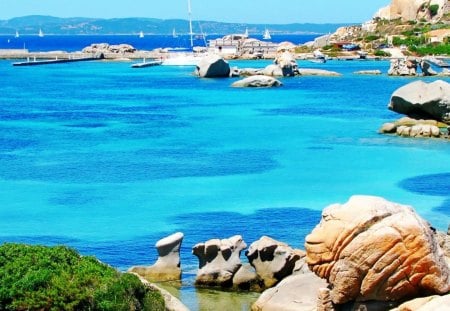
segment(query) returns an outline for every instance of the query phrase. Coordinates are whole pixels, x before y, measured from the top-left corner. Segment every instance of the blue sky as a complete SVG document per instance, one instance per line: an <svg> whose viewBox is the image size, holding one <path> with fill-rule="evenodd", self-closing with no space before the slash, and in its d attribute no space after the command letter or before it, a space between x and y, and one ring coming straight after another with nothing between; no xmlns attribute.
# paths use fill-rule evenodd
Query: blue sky
<svg viewBox="0 0 450 311"><path fill-rule="evenodd" d="M269 24L300 23L310 22L315 23L344 23L363 22L370 19L378 9L389 4L390 0L371 0L367 1L355 0L314 0L310 1L300 0L192 0L192 14L194 19L244 23L265 23ZM149 17L166 19L173 18L187 18L187 0L41 0L0 0L0 19L8 19L28 15L48 15L60 17L98 17L102 18L125 17Z"/></svg>

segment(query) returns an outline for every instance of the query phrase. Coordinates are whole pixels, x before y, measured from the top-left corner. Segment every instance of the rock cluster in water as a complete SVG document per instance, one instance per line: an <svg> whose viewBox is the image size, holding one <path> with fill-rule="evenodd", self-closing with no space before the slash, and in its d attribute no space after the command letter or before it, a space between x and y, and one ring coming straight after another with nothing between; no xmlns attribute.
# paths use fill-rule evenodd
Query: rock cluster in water
<svg viewBox="0 0 450 311"><path fill-rule="evenodd" d="M318 75L323 76L341 76L336 72L318 69L299 69L294 54L282 48L275 58L274 63L269 65L262 69L246 68L241 69L237 68L230 68L229 63L221 57L217 55L208 55L202 58L193 73L198 77L205 78L238 77L242 76L247 77L232 84L233 87L275 87L282 86L282 83L274 77L284 77Z"/></svg>
<svg viewBox="0 0 450 311"><path fill-rule="evenodd" d="M407 116L396 121L383 124L378 132L386 134L393 133L405 137L424 137L449 138L450 114L450 84L442 80L438 80L430 83L426 83L422 81L416 81L408 84L398 89L392 94L388 108L393 111Z"/></svg>
<svg viewBox="0 0 450 311"><path fill-rule="evenodd" d="M132 53L136 52L136 49L132 46L128 44L111 45L107 43L94 43L89 46L84 48L81 52L86 53L94 54L98 53L109 54L107 53L117 54Z"/></svg>
<svg viewBox="0 0 450 311"><path fill-rule="evenodd" d="M380 197L364 196L353 196L346 204L334 204L324 209L320 223L306 238L305 251L293 249L288 245L265 236L251 244L245 254L250 264L241 263L240 253L248 247L240 234L226 239L214 239L194 245L192 252L199 258L199 268L196 279L196 286L210 286L238 290L264 291L251 308L256 311L271 310L314 310L325 311L342 310L343 306L349 310L393 310L397 311L442 310L442 306L450 304L450 232L437 234L434 229L414 211L412 207L390 202ZM177 261L182 234L178 233L157 242L160 257L152 269L163 268L158 262L170 262L171 267L178 267ZM145 269L131 269L145 278ZM162 281L168 278L156 273Z"/></svg>

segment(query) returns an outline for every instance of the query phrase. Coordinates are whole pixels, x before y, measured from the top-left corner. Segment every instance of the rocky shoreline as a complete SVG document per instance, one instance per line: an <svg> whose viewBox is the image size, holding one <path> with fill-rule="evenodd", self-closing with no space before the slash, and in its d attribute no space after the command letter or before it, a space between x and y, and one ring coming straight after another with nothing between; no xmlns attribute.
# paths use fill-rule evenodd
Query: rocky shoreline
<svg viewBox="0 0 450 311"><path fill-rule="evenodd" d="M196 287L209 287L226 290L263 292L251 308L255 311L276 310L318 310L322 311L355 310L407 310L411 311L428 310L437 311L450 304L450 225L448 232L437 232L409 206L391 202L379 197L367 196L353 196L344 204L333 204L323 209L321 221L306 238L305 250L295 249L284 243L265 236L248 246L240 235L222 239L212 239L192 246L192 254L198 257L199 265L195 283ZM180 272L179 250L183 239L183 233L176 233L155 243L160 258L151 267L132 267L129 271L137 274L149 281L160 282L169 279L181 279L181 274L174 278L173 272ZM240 254L244 249L249 264L242 263ZM167 272L169 278L163 273L145 273L158 270ZM179 310L186 310L181 306Z"/></svg>

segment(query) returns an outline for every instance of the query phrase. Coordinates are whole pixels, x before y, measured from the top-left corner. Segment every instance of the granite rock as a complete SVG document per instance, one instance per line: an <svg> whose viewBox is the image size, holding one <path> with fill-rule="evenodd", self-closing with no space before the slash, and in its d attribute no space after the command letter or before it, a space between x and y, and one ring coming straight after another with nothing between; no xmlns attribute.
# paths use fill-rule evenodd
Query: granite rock
<svg viewBox="0 0 450 311"><path fill-rule="evenodd" d="M240 234L226 239L213 239L203 243L199 243L194 246L192 251L194 255L198 257L199 261L199 269L195 280L196 285L209 286L217 286L227 288L233 287L233 277L242 265L240 258L241 251L247 247Z"/></svg>
<svg viewBox="0 0 450 311"><path fill-rule="evenodd" d="M146 267L147 266L138 266L130 268L129 271L137 274L151 281L175 281L181 279L180 254L180 249L184 235L180 231L158 241L155 245L159 256L154 265Z"/></svg>
<svg viewBox="0 0 450 311"><path fill-rule="evenodd" d="M416 119L432 119L450 124L450 83L440 80L429 83L426 83L420 80L418 81L412 82L398 89L392 94L388 108L398 113L406 115Z"/></svg>
<svg viewBox="0 0 450 311"><path fill-rule="evenodd" d="M362 196L353 196L347 203L331 205L323 211L321 221L306 239L307 262L311 270L320 277L326 279L331 287L330 295L334 304L340 304L355 300L362 301L370 300L387 301L397 301L405 298L436 294L444 294L450 292L450 271L441 249L429 224L417 215L411 207L390 202L380 197Z"/></svg>
<svg viewBox="0 0 450 311"><path fill-rule="evenodd" d="M252 243L246 253L246 255L251 265L255 268L256 272L263 282L265 287L268 288L273 286L289 275L291 275L296 267L296 263L306 255L303 251L294 249L284 243L275 240L267 236L263 236L259 240Z"/></svg>

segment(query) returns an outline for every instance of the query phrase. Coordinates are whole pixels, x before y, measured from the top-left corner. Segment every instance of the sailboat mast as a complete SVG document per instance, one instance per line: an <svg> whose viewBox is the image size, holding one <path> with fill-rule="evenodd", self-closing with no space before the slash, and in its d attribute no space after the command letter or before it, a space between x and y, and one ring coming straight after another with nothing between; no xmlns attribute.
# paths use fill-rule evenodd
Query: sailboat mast
<svg viewBox="0 0 450 311"><path fill-rule="evenodd" d="M192 48L194 44L193 43L193 37L192 20L191 3L191 2L192 1L188 0L188 8L189 24L189 28L190 40L191 48Z"/></svg>

